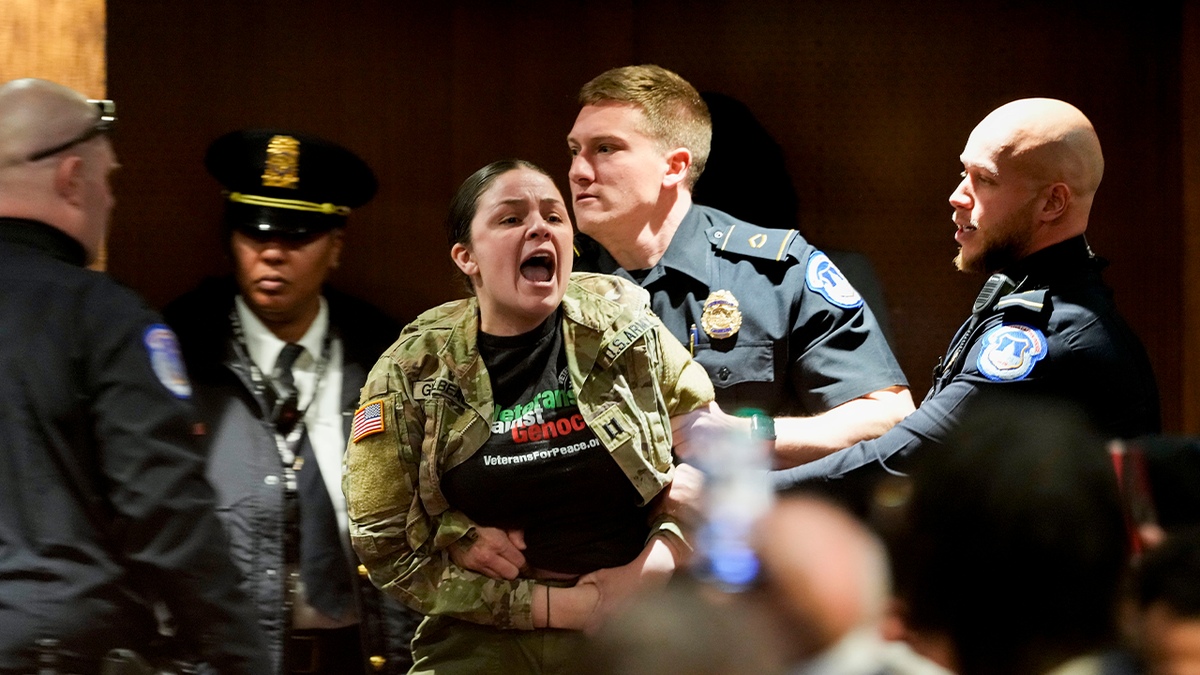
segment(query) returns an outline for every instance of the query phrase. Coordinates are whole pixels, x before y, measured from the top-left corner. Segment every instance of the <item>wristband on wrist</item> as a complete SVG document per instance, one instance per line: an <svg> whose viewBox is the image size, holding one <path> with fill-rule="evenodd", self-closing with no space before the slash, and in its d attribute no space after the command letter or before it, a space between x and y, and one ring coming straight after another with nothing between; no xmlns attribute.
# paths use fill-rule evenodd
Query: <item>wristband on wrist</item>
<svg viewBox="0 0 1200 675"><path fill-rule="evenodd" d="M775 429L775 425L773 417L765 414L756 412L750 416L750 423L751 437L756 439L768 441L773 441L777 440Z"/></svg>

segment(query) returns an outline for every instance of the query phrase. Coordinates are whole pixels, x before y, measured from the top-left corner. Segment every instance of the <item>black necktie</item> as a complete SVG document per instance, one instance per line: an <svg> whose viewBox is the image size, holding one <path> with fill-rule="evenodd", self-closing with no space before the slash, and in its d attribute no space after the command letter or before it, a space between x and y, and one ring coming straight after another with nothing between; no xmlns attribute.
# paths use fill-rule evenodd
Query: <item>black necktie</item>
<svg viewBox="0 0 1200 675"><path fill-rule="evenodd" d="M346 557L341 546L337 518L309 438L304 434L296 451L302 461L298 463L302 470L297 469L298 489L298 509L299 563L309 603L328 617L342 618L353 601L353 593ZM273 388L277 396L275 427L280 434L287 436L298 421L298 392L294 384L293 365L305 348L295 343L287 343L278 357L272 375Z"/></svg>
<svg viewBox="0 0 1200 675"><path fill-rule="evenodd" d="M281 351L276 361L270 382L275 396L271 419L278 432L286 436L294 427L298 419L299 394L294 382L292 369L297 359L304 351L304 347L296 343L287 343Z"/></svg>

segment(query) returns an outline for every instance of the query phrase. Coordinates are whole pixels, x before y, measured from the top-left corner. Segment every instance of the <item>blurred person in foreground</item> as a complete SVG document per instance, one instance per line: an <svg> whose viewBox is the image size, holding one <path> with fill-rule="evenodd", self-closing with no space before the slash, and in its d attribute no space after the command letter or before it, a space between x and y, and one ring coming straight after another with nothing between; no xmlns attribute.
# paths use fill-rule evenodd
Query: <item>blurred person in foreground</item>
<svg viewBox="0 0 1200 675"><path fill-rule="evenodd" d="M992 274L974 304L972 315L957 333L935 370L935 382L917 411L879 438L860 443L804 466L776 473L776 486L784 488L810 482L904 469L909 460L924 448L944 443L979 398L989 392L1044 395L1075 401L1104 435L1128 438L1159 431L1159 392L1143 345L1118 312L1100 271L1108 264L1094 255L1085 238L1093 199L1103 174L1104 162L1098 138L1089 120L1077 109L1064 101L1036 98L1013 101L991 112L971 133L961 156L964 177L950 197L959 251L954 263L961 272Z"/></svg>
<svg viewBox="0 0 1200 675"><path fill-rule="evenodd" d="M136 295L101 273L83 269L102 248L114 202L108 176L119 166L107 133L116 121L113 103L91 101L64 86L26 78L0 86L0 580L0 671L26 673L41 669L96 674L110 649L131 649L149 658L160 641L153 604L163 602L173 615L179 642L222 673L262 674L267 666L263 643L214 509L214 493L204 478L204 457L192 434L196 418L175 335Z"/></svg>
<svg viewBox="0 0 1200 675"><path fill-rule="evenodd" d="M1135 591L1137 608L1133 631L1138 652L1148 675L1200 675L1200 529L1193 527L1168 533L1162 544L1147 553L1139 566Z"/></svg>
<svg viewBox="0 0 1200 675"><path fill-rule="evenodd" d="M369 202L378 188L374 174L360 157L331 141L306 134L258 129L229 132L211 143L204 163L225 189L224 239L234 264L233 276L208 279L166 308L166 317L179 334L186 363L195 383L197 404L208 429L208 476L217 491L219 509L248 590L255 602L275 673L405 673L412 664L408 644L419 618L404 606L380 595L366 578L350 546L344 498L340 489L342 457L361 387L372 364L398 333L399 325L374 306L325 285L340 260L349 212Z"/></svg>
<svg viewBox="0 0 1200 675"><path fill-rule="evenodd" d="M411 323L370 372L356 417L360 424L347 449L345 486L354 544L377 586L428 615L414 638L414 673L550 673L572 673L568 658L583 640L581 629L592 627L629 598L666 582L690 550L676 519L650 503L673 481L671 417L707 407L714 393L706 375L651 312L648 294L628 281L602 275L572 274L572 227L560 193L544 170L521 160L491 163L467 178L453 199L447 223L451 260L469 280L472 297L433 308Z"/></svg>
<svg viewBox="0 0 1200 675"><path fill-rule="evenodd" d="M913 649L961 675L1059 675L1076 672L1125 673L1133 666L1117 646L1116 609L1129 552L1129 537L1113 467L1104 446L1076 406L1037 398L986 400L963 422L944 452L922 454L913 470L911 491L900 526L888 531L894 562L899 614Z"/></svg>
<svg viewBox="0 0 1200 675"><path fill-rule="evenodd" d="M608 623L586 641L575 657L573 675L783 675L786 671L783 638L772 618L762 607L742 596L727 595L682 575L674 579L667 587L642 596L620 615Z"/></svg>
<svg viewBox="0 0 1200 675"><path fill-rule="evenodd" d="M945 669L913 652L906 644L885 640L884 628L891 599L891 574L885 546L867 527L846 511L816 496L791 495L782 497L759 524L758 553L762 563L763 583L754 594L771 610L788 651L787 657L794 675L874 675L881 672L899 675L948 675Z"/></svg>

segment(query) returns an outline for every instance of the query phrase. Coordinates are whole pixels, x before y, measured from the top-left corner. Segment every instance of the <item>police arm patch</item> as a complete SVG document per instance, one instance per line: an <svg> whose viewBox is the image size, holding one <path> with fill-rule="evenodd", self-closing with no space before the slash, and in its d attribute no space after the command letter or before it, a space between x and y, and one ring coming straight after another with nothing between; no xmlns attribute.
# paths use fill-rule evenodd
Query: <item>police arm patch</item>
<svg viewBox="0 0 1200 675"><path fill-rule="evenodd" d="M815 251L810 255L806 272L806 283L809 289L822 295L828 301L836 306L844 308L856 308L864 304L863 298L829 258L826 254L820 251Z"/></svg>
<svg viewBox="0 0 1200 675"><path fill-rule="evenodd" d="M384 431L385 427L383 412L383 399L363 405L357 410L353 419L351 434L351 442L357 442L367 436Z"/></svg>
<svg viewBox="0 0 1200 675"><path fill-rule="evenodd" d="M1025 324L1015 323L1005 323L986 332L980 340L982 345L977 361L978 370L990 380L1000 382L1018 381L1026 378L1037 363L1045 357L1049 347L1042 331Z"/></svg>
<svg viewBox="0 0 1200 675"><path fill-rule="evenodd" d="M143 335L143 341L148 353L152 368L159 381L177 398L188 399L192 396L192 388L185 369L177 337L170 328L162 324L153 324L147 328Z"/></svg>

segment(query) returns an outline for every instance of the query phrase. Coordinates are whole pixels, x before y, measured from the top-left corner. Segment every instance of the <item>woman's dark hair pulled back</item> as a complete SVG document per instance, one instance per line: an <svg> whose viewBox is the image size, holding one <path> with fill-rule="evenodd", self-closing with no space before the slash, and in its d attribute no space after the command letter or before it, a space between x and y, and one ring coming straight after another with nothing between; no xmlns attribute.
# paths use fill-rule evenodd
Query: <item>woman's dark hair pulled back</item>
<svg viewBox="0 0 1200 675"><path fill-rule="evenodd" d="M469 245L471 241L471 224L476 214L479 199L499 176L511 171L521 169L529 169L551 178L545 170L529 161L514 158L494 161L475 172L463 182L452 199L446 223L448 242L451 246L455 244Z"/></svg>

